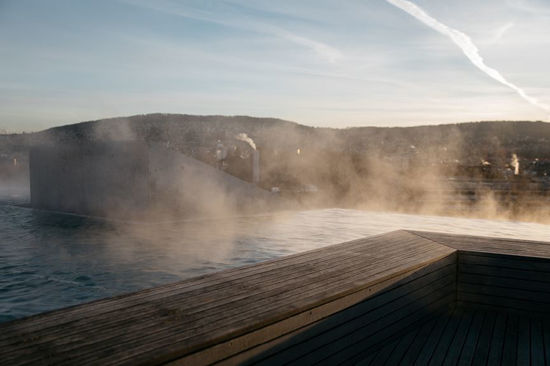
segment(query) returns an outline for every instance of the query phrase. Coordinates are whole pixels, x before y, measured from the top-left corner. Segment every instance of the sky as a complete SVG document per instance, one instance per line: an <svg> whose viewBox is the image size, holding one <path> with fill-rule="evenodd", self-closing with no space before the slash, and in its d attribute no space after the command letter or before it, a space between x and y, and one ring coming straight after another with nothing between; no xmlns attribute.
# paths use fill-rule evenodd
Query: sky
<svg viewBox="0 0 550 366"><path fill-rule="evenodd" d="M256 1L162 0L0 0L0 130L14 132L39 130L53 126L110 117L159 112L210 115L245 115L281 118L308 125L326 127L377 126L407 126L487 120L550 120L550 1L544 0L302 0Z"/></svg>

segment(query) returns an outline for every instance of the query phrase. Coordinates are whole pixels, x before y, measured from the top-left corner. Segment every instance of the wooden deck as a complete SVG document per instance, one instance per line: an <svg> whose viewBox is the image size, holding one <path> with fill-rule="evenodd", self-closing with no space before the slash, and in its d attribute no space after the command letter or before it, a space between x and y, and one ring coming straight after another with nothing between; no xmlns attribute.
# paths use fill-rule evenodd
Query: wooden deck
<svg viewBox="0 0 550 366"><path fill-rule="evenodd" d="M550 243L507 239L501 239L418 232L422 237L439 242L459 250L457 269L457 300L460 305L505 309L517 311L524 311L541 315L550 315Z"/></svg>
<svg viewBox="0 0 550 366"><path fill-rule="evenodd" d="M472 252L490 254L497 254L522 257L550 259L550 242L540 242L527 240L498 238L483 237L426 232L416 231L408 231L409 233L414 234L441 244L442 245L456 249L462 252Z"/></svg>
<svg viewBox="0 0 550 366"><path fill-rule="evenodd" d="M187 365L213 364L296 364L370 362L377 365L389 353L386 364L396 364L425 354L424 348L439 340L429 336L437 325L444 332L448 329L439 323L455 318L462 325L462 309L479 309L484 321L498 312L513 310L520 316L548 316L550 307L550 243L543 243L399 231L379 236L357 240L250 266L233 269L176 283L0 324L0 363L8 365L44 364L49 365L153 365L169 363ZM529 329L531 336L547 323L537 321ZM436 365L440 353L433 351L428 360ZM463 340L462 349L470 350L472 341ZM547 338L530 338L534 345ZM420 345L418 335L426 335L426 341ZM478 362L475 343L472 362ZM467 359L460 350L457 360ZM449 348L457 352L451 340ZM494 331L491 337L501 337ZM424 328L431 324L430 332ZM395 348L388 352L391 343Z"/></svg>
<svg viewBox="0 0 550 366"><path fill-rule="evenodd" d="M519 314L482 310L474 308L457 307L451 314L439 315L422 324L416 324L414 328L384 345L348 361L362 366L383 365L470 365L474 366L509 365L550 365L550 319Z"/></svg>

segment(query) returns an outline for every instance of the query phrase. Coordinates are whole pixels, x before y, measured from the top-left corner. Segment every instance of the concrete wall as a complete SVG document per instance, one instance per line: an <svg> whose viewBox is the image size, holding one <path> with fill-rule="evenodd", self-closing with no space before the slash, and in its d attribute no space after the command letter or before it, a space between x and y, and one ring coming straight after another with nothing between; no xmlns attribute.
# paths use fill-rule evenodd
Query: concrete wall
<svg viewBox="0 0 550 366"><path fill-rule="evenodd" d="M264 208L274 200L272 194L251 184L177 152L166 149L160 145L149 146L138 142L108 142L69 146L41 146L32 148L30 156L31 207L91 215L156 219L167 219L162 214L196 216L227 216L250 209L258 210Z"/></svg>
<svg viewBox="0 0 550 366"><path fill-rule="evenodd" d="M31 202L33 208L56 210L89 215L103 215L114 214L119 216L145 209L149 203L148 158L148 152L145 144L134 142L110 142L108 143L87 143L82 145L62 146L39 146L31 149L29 162L30 170Z"/></svg>
<svg viewBox="0 0 550 366"><path fill-rule="evenodd" d="M157 204L160 208L185 214L191 214L213 216L225 216L248 210L260 210L273 203L275 197L271 193L252 184L244 181L206 164L177 152L165 149L159 145L152 145L149 151L151 182L153 202Z"/></svg>

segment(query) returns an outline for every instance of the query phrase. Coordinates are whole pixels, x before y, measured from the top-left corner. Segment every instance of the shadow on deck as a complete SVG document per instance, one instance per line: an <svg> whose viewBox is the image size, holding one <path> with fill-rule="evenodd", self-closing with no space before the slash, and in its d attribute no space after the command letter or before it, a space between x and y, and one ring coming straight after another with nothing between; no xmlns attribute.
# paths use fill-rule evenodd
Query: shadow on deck
<svg viewBox="0 0 550 366"><path fill-rule="evenodd" d="M544 365L550 362L550 259L477 252L459 251L416 272L370 298L326 318L314 325L297 330L294 335L281 338L263 346L264 350L254 356L249 351L224 361L228 363L271 365L289 364L302 365L317 364L336 365L340 364L379 365Z"/></svg>
<svg viewBox="0 0 550 366"><path fill-rule="evenodd" d="M388 341L385 345L368 351L368 355L356 364L363 366L378 365L546 365L550 349L550 319L543 317L482 309L471 307L458 306L448 314L435 315L400 335Z"/></svg>

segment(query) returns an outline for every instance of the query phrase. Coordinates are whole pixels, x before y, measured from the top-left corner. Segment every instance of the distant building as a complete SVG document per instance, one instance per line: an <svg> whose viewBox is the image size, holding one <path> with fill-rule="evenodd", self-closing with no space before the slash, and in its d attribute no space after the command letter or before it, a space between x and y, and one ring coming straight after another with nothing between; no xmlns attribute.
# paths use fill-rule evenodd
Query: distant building
<svg viewBox="0 0 550 366"><path fill-rule="evenodd" d="M67 146L40 146L32 148L30 154L31 205L35 208L62 211L88 215L131 217L163 213L182 215L206 215L229 214L221 211L250 208L269 203L273 196L268 192L192 158L158 145L149 146L140 142L91 142L86 144Z"/></svg>
<svg viewBox="0 0 550 366"><path fill-rule="evenodd" d="M101 215L123 209L128 211L143 210L149 205L148 160L148 152L145 145L137 142L119 143L91 143L33 147L30 151L29 163L30 171L30 186L32 207L37 208L87 214Z"/></svg>

